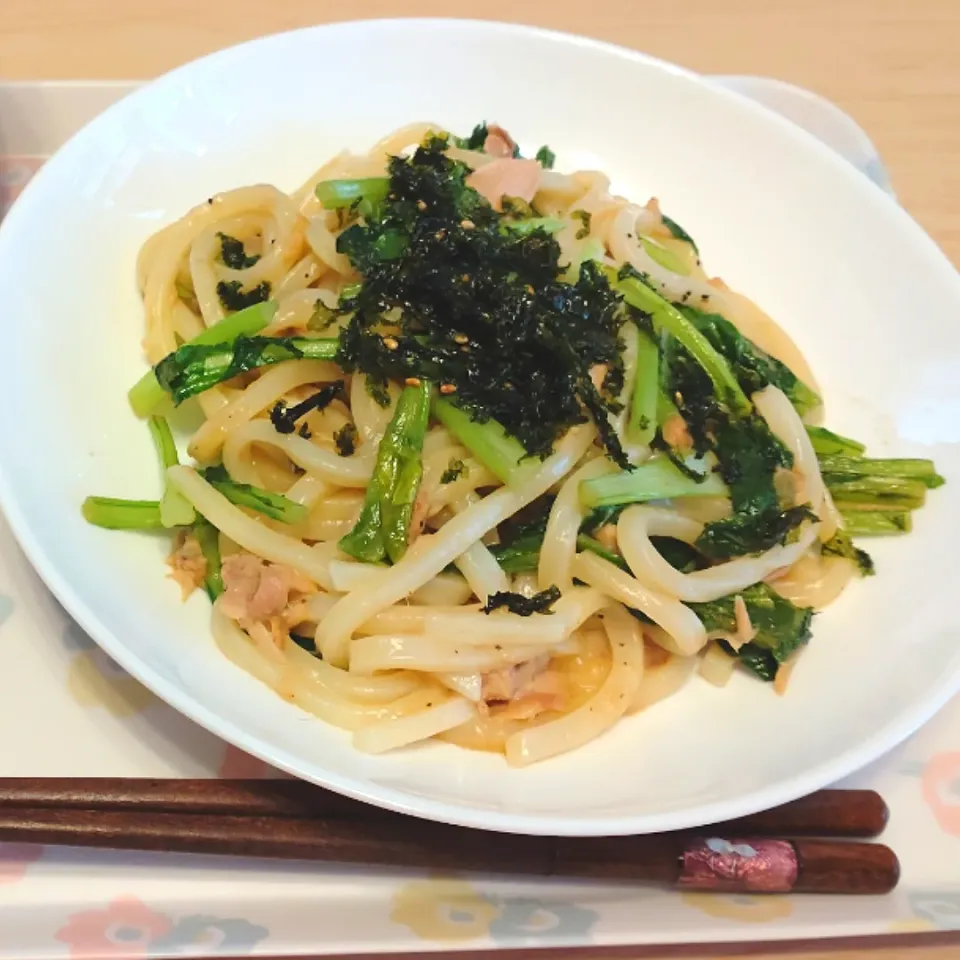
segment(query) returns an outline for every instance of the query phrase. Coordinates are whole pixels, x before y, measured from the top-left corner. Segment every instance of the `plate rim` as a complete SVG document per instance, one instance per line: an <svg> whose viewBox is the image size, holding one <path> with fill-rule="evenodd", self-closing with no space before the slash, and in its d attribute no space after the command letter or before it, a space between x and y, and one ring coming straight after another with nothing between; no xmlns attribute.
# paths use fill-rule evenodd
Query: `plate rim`
<svg viewBox="0 0 960 960"><path fill-rule="evenodd" d="M932 717L960 688L960 661L929 694L858 746L805 772L733 798L654 814L575 817L553 813L511 813L426 797L375 782L314 767L310 769L296 757L243 730L173 684L113 635L51 560L35 536L4 462L0 459L0 506L13 534L35 572L72 618L120 665L174 709L223 740L288 773L344 795L414 817L499 832L535 835L576 836L622 835L701 827L773 807L820 789L867 766L898 745ZM939 260L939 267L957 275L946 255L908 212L816 137L740 92L712 83L709 77L645 53L602 40L536 26L484 19L399 17L341 21L268 34L197 57L132 90L70 137L49 159L16 200L0 226L0 253L7 237L18 231L21 219L28 223L34 196L41 196L63 165L104 127L169 87L204 63L227 62L253 45L313 34L384 28L481 30L533 37L555 43L588 48L631 62L648 65L710 90L710 96L734 100L809 149L816 150L858 189L872 191L870 203L890 204L926 258Z"/></svg>

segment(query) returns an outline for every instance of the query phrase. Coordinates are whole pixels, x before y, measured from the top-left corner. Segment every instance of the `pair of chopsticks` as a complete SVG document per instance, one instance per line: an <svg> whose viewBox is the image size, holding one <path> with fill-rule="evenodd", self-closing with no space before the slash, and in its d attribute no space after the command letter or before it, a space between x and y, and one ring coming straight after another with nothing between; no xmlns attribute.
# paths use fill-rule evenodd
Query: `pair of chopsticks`
<svg viewBox="0 0 960 960"><path fill-rule="evenodd" d="M492 833L433 823L389 812L292 780L0 779L0 841L136 850L263 857L370 866L462 870L611 881L644 881L700 891L877 894L891 891L899 878L898 859L887 846L857 841L877 836L885 827L889 813L883 799L872 791L826 790L760 814L710 827L708 832L590 838L559 838Z"/></svg>

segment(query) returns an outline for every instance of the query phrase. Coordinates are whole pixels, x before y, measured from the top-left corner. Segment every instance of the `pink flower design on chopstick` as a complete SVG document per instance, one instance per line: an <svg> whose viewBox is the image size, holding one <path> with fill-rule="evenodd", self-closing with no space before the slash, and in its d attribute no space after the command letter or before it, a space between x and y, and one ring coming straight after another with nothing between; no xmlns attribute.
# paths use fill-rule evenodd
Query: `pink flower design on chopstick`
<svg viewBox="0 0 960 960"><path fill-rule="evenodd" d="M169 933L173 925L168 917L149 908L138 897L122 896L113 900L105 908L74 913L54 937L68 946L70 956L79 960L97 960L114 957L123 959L147 957L151 942Z"/></svg>
<svg viewBox="0 0 960 960"><path fill-rule="evenodd" d="M43 853L44 847L36 844L0 843L0 885L15 883L23 878L29 865L39 860Z"/></svg>

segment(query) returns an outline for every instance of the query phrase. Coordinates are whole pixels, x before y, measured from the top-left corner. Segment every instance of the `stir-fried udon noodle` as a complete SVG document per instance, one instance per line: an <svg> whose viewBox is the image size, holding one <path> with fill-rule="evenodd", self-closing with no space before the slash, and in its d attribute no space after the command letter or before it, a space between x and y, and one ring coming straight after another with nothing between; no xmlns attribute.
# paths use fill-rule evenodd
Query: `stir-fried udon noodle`
<svg viewBox="0 0 960 960"><path fill-rule="evenodd" d="M862 445L819 426L823 403L813 373L794 343L758 306L706 272L695 241L652 200L642 207L616 195L602 172L556 173L548 147L525 159L506 130L484 125L462 140L425 124L392 133L364 155L341 152L291 194L263 184L213 195L145 242L138 260L150 370L129 393L134 412L148 419L164 467L157 501L88 498L84 516L101 527L172 532L171 574L187 595L202 587L212 599L212 634L224 656L302 709L350 732L361 751L380 752L436 737L469 748L503 752L511 765L526 765L574 749L679 690L694 674L723 686L738 667L782 693L817 612L873 565L850 537L906 532L928 489L941 483L928 460L868 460ZM204 414L181 459L172 432L187 401Z"/></svg>

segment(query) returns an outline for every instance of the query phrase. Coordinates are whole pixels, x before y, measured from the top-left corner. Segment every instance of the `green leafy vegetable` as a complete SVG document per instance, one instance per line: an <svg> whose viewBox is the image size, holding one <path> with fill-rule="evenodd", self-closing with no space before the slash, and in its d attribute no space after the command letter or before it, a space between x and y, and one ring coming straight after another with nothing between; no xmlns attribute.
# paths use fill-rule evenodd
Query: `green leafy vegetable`
<svg viewBox="0 0 960 960"><path fill-rule="evenodd" d="M201 471L201 475L216 489L234 504L252 509L272 519L289 524L299 523L306 519L309 510L303 505L295 502L282 495L251 485L232 481L224 466L214 466Z"/></svg>
<svg viewBox="0 0 960 960"><path fill-rule="evenodd" d="M514 592L502 591L491 594L488 598L487 602L481 609L483 613L489 614L499 608L504 607L510 612L517 615L526 617L535 614L553 614L551 608L561 596L560 590L554 585L529 597Z"/></svg>
<svg viewBox="0 0 960 960"><path fill-rule="evenodd" d="M307 329L312 332L323 332L327 330L334 324L338 317L338 313L334 310L326 305L322 300L318 298L314 306L312 313L307 322Z"/></svg>
<svg viewBox="0 0 960 960"><path fill-rule="evenodd" d="M820 466L821 472L828 483L839 480L869 477L888 477L920 480L931 490L941 486L945 481L936 471L932 459L875 459L853 456L828 455L820 458Z"/></svg>
<svg viewBox="0 0 960 960"><path fill-rule="evenodd" d="M794 651L807 642L811 635L812 609L799 607L779 595L766 584L756 584L740 592L752 625L757 632L753 640L735 651L726 643L722 644L727 652L736 657L749 669L765 680L773 680L779 665L787 661ZM700 618L708 632L718 631L736 633L735 594L706 603L689 604Z"/></svg>
<svg viewBox="0 0 960 960"><path fill-rule="evenodd" d="M476 125L468 138L463 138L454 136L452 140L454 144L462 149L475 151L479 151L483 149L489 133L489 129L486 123Z"/></svg>
<svg viewBox="0 0 960 960"><path fill-rule="evenodd" d="M239 311L269 299L272 287L268 281L263 281L248 290L243 290L241 281L219 281L216 289L219 300L224 308L231 311Z"/></svg>
<svg viewBox="0 0 960 960"><path fill-rule="evenodd" d="M434 401L434 414L441 424L485 466L505 483L514 482L524 460L529 455L518 440L508 435L503 426L491 419L484 422L479 421L452 401L438 396Z"/></svg>
<svg viewBox="0 0 960 960"><path fill-rule="evenodd" d="M841 511L845 532L852 536L886 536L904 534L912 531L912 515L909 511L889 510L881 511Z"/></svg>
<svg viewBox="0 0 960 960"><path fill-rule="evenodd" d="M82 516L91 524L109 529L122 530L165 530L160 513L160 505L158 501L132 500L92 496L85 499L82 506Z"/></svg>
<svg viewBox="0 0 960 960"><path fill-rule="evenodd" d="M778 470L793 467L793 456L773 434L763 419L751 411L735 412L722 402L715 384L685 346L673 337L664 340L661 369L663 393L674 398L698 453L711 452L717 462L717 471L729 490L734 516L706 525L697 546L714 560L761 552L783 541L811 514L802 507L784 508L780 501L775 481ZM726 359L745 393L766 387L770 377L777 377L779 387L798 390L790 371L754 350L735 329L720 318L684 309L682 313Z"/></svg>
<svg viewBox="0 0 960 960"><path fill-rule="evenodd" d="M872 559L866 552L854 546L850 538L850 529L843 529L836 532L832 538L822 545L822 554L837 556L852 560L857 566L861 576L874 575L875 569Z"/></svg>
<svg viewBox="0 0 960 960"><path fill-rule="evenodd" d="M720 520L707 524L696 542L697 549L706 556L714 560L721 560L733 557L762 553L789 540L791 534L806 520L818 520L807 506L796 506L785 510L756 513L741 512Z"/></svg>
<svg viewBox="0 0 960 960"><path fill-rule="evenodd" d="M160 417L154 416L148 419L149 428L160 458L164 481L164 492L160 502L160 513L164 526L169 527L188 525L193 523L196 515L192 504L166 480L166 469L179 463L178 452L169 426L166 420Z"/></svg>
<svg viewBox="0 0 960 960"><path fill-rule="evenodd" d="M206 591L212 602L225 591L222 576L222 561L219 544L219 531L202 517L198 517L193 527L193 533L199 544L203 555L206 561L205 584Z"/></svg>
<svg viewBox="0 0 960 960"><path fill-rule="evenodd" d="M748 396L769 385L777 386L788 398L801 415L820 405L821 401L818 395L801 381L786 365L763 351L740 333L732 323L719 314L702 312L690 306L678 305L678 309L728 362L743 392Z"/></svg>
<svg viewBox="0 0 960 960"><path fill-rule="evenodd" d="M396 563L405 553L409 542L412 514L422 475L422 447L428 424L430 407L430 388L428 383L422 382L415 386L406 387L400 397L394 414L380 443L373 475L367 489L361 514L353 530L340 540L340 549L363 562L379 562L387 558Z"/></svg>
<svg viewBox="0 0 960 960"><path fill-rule="evenodd" d="M727 493L727 488L719 475L710 473L702 482L697 482L680 470L664 455L657 455L631 470L582 481L580 485L580 501L586 507L613 506L627 503L694 496L721 496Z"/></svg>
<svg viewBox="0 0 960 960"><path fill-rule="evenodd" d="M353 455L355 451L358 437L358 432L354 423L349 422L334 433L334 442L339 455L345 457Z"/></svg>
<svg viewBox="0 0 960 960"><path fill-rule="evenodd" d="M661 215L662 221L674 238L684 241L690 244L695 253L699 254L698 248L695 242L688 232L675 221L665 215Z"/></svg>
<svg viewBox="0 0 960 960"><path fill-rule="evenodd" d="M819 456L837 455L844 456L858 456L864 453L866 448L863 444L835 433L823 427L807 426L806 430L810 439L815 452Z"/></svg>
<svg viewBox="0 0 960 960"><path fill-rule="evenodd" d="M220 231L217 235L221 243L221 261L229 268L237 270L249 269L261 259L260 255L247 255L243 242Z"/></svg>
<svg viewBox="0 0 960 960"><path fill-rule="evenodd" d="M657 406L660 395L659 376L659 347L645 332L634 329L637 337L637 370L630 410L630 416L628 424L628 438L635 443L648 445L653 441L657 427Z"/></svg>
<svg viewBox="0 0 960 960"><path fill-rule="evenodd" d="M444 485L451 483L455 481L466 474L467 470L466 466L462 460L457 458L451 458L447 467L442 474L439 482Z"/></svg>
<svg viewBox="0 0 960 960"><path fill-rule="evenodd" d="M576 239L584 239L589 235L591 228L591 221L592 217L591 213L585 210L579 209L572 212L572 216L580 220L581 225L576 234Z"/></svg>
<svg viewBox="0 0 960 960"><path fill-rule="evenodd" d="M526 572L535 572L538 568L543 539L543 529L522 535L508 544L499 544L489 548L504 572L511 574ZM577 548L582 551L592 552L613 563L622 569L626 569L625 561L618 555L607 549L597 540L585 533L580 533L577 539Z"/></svg>
<svg viewBox="0 0 960 960"><path fill-rule="evenodd" d="M231 343L187 344L165 358L154 368L157 381L178 405L186 399L245 372L267 365L293 359L335 360L337 356L338 340L301 337L272 338L251 336L241 336Z"/></svg>
<svg viewBox="0 0 960 960"><path fill-rule="evenodd" d="M616 288L630 306L652 317L657 328L667 333L685 349L711 380L718 402L737 414L750 412L751 405L726 359L686 314L654 292L632 268L623 268L616 281Z"/></svg>
<svg viewBox="0 0 960 960"><path fill-rule="evenodd" d="M689 275L690 271L685 262L675 253L662 246L649 238L641 236L639 240L646 253L657 263L671 272L683 276Z"/></svg>
<svg viewBox="0 0 960 960"><path fill-rule="evenodd" d="M521 221L535 219L538 215L532 204L521 198L504 196L501 200L501 207L505 217L502 226L507 227L512 227L516 225L513 221ZM542 218L551 220L553 218ZM562 220L557 222L562 224Z"/></svg>
<svg viewBox="0 0 960 960"><path fill-rule="evenodd" d="M372 215L386 199L389 189L389 179L385 177L369 178L332 180L319 182L315 188L315 195L325 209L340 209L349 208L355 205L365 204L364 210Z"/></svg>
<svg viewBox="0 0 960 960"><path fill-rule="evenodd" d="M923 480L884 476L865 476L847 480L835 480L831 477L825 478L831 496L841 509L846 509L852 505L861 506L875 506L900 509L917 509L925 503L927 486Z"/></svg>
<svg viewBox="0 0 960 960"><path fill-rule="evenodd" d="M556 234L563 230L565 225L563 220L551 217L531 217L523 220L504 220L503 227L518 235L528 235L540 230L548 234Z"/></svg>
<svg viewBox="0 0 960 960"><path fill-rule="evenodd" d="M188 345L195 346L232 343L240 337L253 336L271 323L276 313L277 305L275 301L267 301L250 307L227 317L205 330L191 341ZM162 404L167 395L156 378L155 371L151 368L129 392L128 397L134 412L141 417L147 417Z"/></svg>
<svg viewBox="0 0 960 960"><path fill-rule="evenodd" d="M553 169L556 159L555 153L547 146L545 145L539 148L534 158L540 163L543 168L548 170Z"/></svg>

